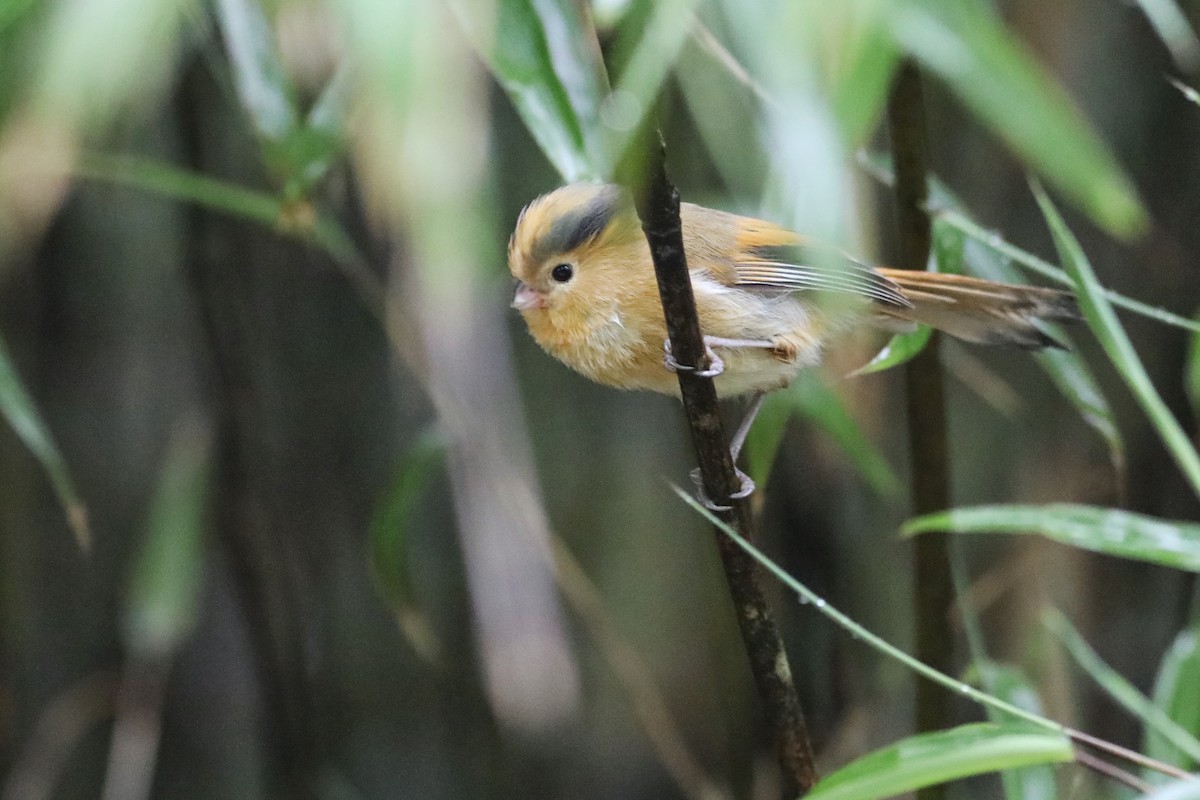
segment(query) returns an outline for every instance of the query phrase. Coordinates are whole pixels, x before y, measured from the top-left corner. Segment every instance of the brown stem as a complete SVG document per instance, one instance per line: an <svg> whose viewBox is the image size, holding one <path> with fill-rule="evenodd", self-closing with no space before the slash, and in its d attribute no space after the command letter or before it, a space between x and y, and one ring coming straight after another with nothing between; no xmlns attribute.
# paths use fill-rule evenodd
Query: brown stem
<svg viewBox="0 0 1200 800"><path fill-rule="evenodd" d="M1085 745L1144 768L1150 769L1171 777L1181 779L1191 777L1187 772L1179 768L1108 741L1071 728L1064 728L1064 733L1075 743Z"/></svg>
<svg viewBox="0 0 1200 800"><path fill-rule="evenodd" d="M901 260L897 266L916 270L925 269L931 246L931 221L925 209L927 194L927 153L921 79L917 66L906 61L897 72L888 102L888 118L896 178L895 197ZM944 394L939 358L939 340L936 333L922 352L906 368L907 417L909 431L913 513L918 515L947 508L949 501L949 482ZM946 533L914 541L914 608L916 657L944 674L953 672L953 641L947 626L947 615L953 600ZM951 726L951 696L926 681L916 684L916 723L918 731L931 731ZM932 800L946 796L942 786L929 788L917 794L920 800Z"/></svg>
<svg viewBox="0 0 1200 800"><path fill-rule="evenodd" d="M1127 786L1142 794L1149 792L1153 787L1127 771L1122 769L1084 751L1077 751L1075 757L1076 763L1098 774Z"/></svg>
<svg viewBox="0 0 1200 800"><path fill-rule="evenodd" d="M757 689L762 698L775 743L787 794L793 797L810 789L818 780L812 750L782 640L761 588L757 563L743 550L718 531L718 546ZM666 177L661 140L651 149L651 162L641 191L635 191L636 206L651 251L673 355L678 363L703 368L708 366L683 245L678 193ZM730 498L741 488L723 428L713 380L681 369L678 374L682 398L700 468L705 494L727 510L717 512L719 517L749 540L753 540L753 521L748 501Z"/></svg>

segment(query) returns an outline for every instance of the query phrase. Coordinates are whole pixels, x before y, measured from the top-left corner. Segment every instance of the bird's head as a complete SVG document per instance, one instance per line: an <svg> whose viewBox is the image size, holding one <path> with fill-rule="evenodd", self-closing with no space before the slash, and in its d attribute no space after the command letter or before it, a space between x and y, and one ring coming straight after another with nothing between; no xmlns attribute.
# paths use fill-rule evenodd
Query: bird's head
<svg viewBox="0 0 1200 800"><path fill-rule="evenodd" d="M628 195L618 186L607 184L571 184L542 196L530 203L520 215L508 247L509 268L517 281L513 304L531 324L534 318L547 315L585 315L613 302L625 281L622 277L647 259L638 259L645 242Z"/></svg>

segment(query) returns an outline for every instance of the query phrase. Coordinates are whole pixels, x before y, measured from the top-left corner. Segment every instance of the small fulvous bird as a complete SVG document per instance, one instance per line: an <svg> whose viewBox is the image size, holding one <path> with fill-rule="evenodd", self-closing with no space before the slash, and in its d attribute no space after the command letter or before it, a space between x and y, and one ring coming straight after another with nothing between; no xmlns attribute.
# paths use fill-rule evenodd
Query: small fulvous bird
<svg viewBox="0 0 1200 800"><path fill-rule="evenodd" d="M724 395L767 392L787 386L802 368L818 364L827 341L862 322L893 331L924 323L968 342L1039 348L1058 344L1038 326L1044 321L1079 319L1075 300L1069 292L999 283L957 275L869 267L836 250L769 222L686 203L680 205L683 237L701 328L715 363L715 387ZM520 311L536 343L567 366L600 383L624 389L646 389L678 396L678 380L664 365L665 323L649 248L628 194L617 185L572 183L535 199L520 214L508 248L509 267L517 282L512 306Z"/></svg>

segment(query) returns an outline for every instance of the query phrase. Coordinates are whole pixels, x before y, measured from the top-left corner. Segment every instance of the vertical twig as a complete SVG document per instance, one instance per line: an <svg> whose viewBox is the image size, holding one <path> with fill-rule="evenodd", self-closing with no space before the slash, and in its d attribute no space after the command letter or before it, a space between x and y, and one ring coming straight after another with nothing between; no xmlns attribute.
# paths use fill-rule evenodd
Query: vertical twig
<svg viewBox="0 0 1200 800"><path fill-rule="evenodd" d="M895 193L900 251L900 267L919 270L926 267L931 247L931 221L924 208L927 195L927 148L921 77L916 65L906 61L897 72L888 101L888 118L896 179ZM942 375L939 362L939 336L935 333L924 350L906 366L906 384L913 513L918 515L946 508L950 502L945 408ZM952 672L953 646L946 619L954 597L949 568L947 533L914 542L914 604L916 657L944 674ZM951 698L941 688L923 680L916 683L916 721L918 732L947 728L951 722ZM921 800L944 797L944 785L919 792Z"/></svg>
<svg viewBox="0 0 1200 800"><path fill-rule="evenodd" d="M717 543L754 679L771 727L788 796L806 792L818 780L811 747L782 639L761 589L756 561L733 541L717 532ZM651 251L673 355L680 364L708 366L683 245L679 197L665 173L661 140L650 151L650 163L642 189L635 192L636 207ZM718 399L712 379L681 370L678 375L685 412L689 423L706 495L729 509L718 515L747 539L753 539L753 523L748 501L729 498L741 488L719 413Z"/></svg>

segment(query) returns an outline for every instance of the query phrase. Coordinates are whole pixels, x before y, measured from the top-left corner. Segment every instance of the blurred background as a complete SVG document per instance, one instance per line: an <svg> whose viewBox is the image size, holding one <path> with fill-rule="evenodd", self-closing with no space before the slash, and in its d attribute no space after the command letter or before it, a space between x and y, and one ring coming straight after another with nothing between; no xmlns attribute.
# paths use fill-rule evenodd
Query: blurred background
<svg viewBox="0 0 1200 800"><path fill-rule="evenodd" d="M94 0L72 3L0 1L0 394L8 424L0 426L0 785L5 798L776 797L779 782L708 526L674 496L694 461L677 401L594 386L539 351L512 310L504 244L523 204L566 180L604 173L604 147L561 125L561 105L585 108L603 54L618 90L591 113L612 140L637 125L657 91L669 172L686 200L773 217L885 264L895 251L890 195L855 155L887 150L879 107L898 45L872 45L874 3L768 5L752 14L730 2L377 4L350 0ZM977 4L1063 93L1049 96L1113 155L1094 184L1129 181L1127 206L1088 201L1089 176L1063 189L1065 215L1106 287L1188 318L1200 302L1200 107L1167 78L1196 85L1195 4L1182 3L1166 29L1139 4L1112 0ZM884 344L871 334L850 337L773 415L781 443L761 496L761 544L782 566L859 621L905 647L910 638L904 398L898 370L846 379ZM1106 422L1092 425L1027 353L945 346L955 504L1079 502L1195 521L1200 504L1094 339L1080 327L1073 346L1094 377ZM992 657L1017 667L1050 716L1136 749L1142 727L1083 675L1041 621L1046 606L1060 608L1110 665L1149 694L1164 651L1189 620L1194 580L1176 570L1084 552L1031 537L971 537L960 542L970 597ZM911 732L911 675L775 587L770 588L824 770ZM952 83L932 75L925 85L933 170L980 225L1053 262L1055 249L1026 181L1028 158ZM1121 317L1157 389L1194 441L1197 427L1185 380L1191 332L1137 315ZM1067 766L1056 775L1065 796L1124 796ZM895 37L936 73L936 35L914 24ZM546 62L558 69L557 107L530 90ZM960 787L962 797L1002 796L991 777ZM1019 119L1026 96L992 97ZM1050 140L1041 162L1070 159Z"/></svg>

